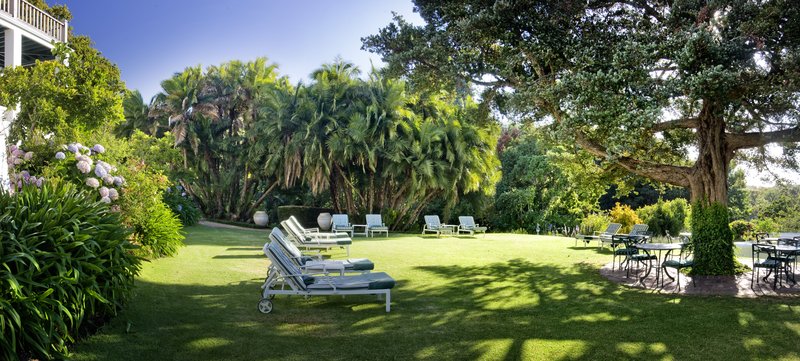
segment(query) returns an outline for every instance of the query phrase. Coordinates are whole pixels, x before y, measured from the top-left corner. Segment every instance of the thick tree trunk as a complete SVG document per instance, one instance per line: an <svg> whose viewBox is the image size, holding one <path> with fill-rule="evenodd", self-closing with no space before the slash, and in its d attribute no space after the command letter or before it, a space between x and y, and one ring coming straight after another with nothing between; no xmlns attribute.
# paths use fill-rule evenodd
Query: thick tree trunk
<svg viewBox="0 0 800 361"><path fill-rule="evenodd" d="M694 254L695 265L692 272L697 275L732 275L735 271L735 258L733 254L733 240L728 223L727 202L728 195L727 180L729 166L733 153L729 147L725 132L725 124L722 117L710 106L704 106L697 129L698 143L698 158L688 178L689 179L692 201L695 206L692 215Z"/></svg>
<svg viewBox="0 0 800 361"><path fill-rule="evenodd" d="M721 116L715 114L712 106L708 106L703 109L697 130L699 155L695 164L689 175L689 181L692 202L700 201L712 203L720 203L726 206L728 196L727 179L732 153L729 149L725 133L725 124Z"/></svg>

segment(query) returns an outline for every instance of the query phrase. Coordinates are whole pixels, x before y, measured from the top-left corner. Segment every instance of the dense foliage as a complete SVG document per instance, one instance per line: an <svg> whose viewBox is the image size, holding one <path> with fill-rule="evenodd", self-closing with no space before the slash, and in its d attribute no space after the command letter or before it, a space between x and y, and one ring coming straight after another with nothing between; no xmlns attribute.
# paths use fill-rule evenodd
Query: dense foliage
<svg viewBox="0 0 800 361"><path fill-rule="evenodd" d="M592 159L568 153L558 146L546 147L541 140L524 132L517 138L503 143L500 157L503 173L501 181L497 184L496 195L494 201L494 216L490 218L493 224L500 230L526 229L530 233L534 233L537 225L541 228L548 224L575 226L586 213L596 209L596 199L606 186L599 182L596 173L592 173L594 166ZM505 134L513 132L506 129Z"/></svg>
<svg viewBox="0 0 800 361"><path fill-rule="evenodd" d="M675 237L683 230L687 228L686 226L687 216L689 212L689 204L685 199L679 198L668 201L660 201L656 204L643 207L636 210L636 213L642 221L649 225L648 230L654 235L659 236L663 236L667 235Z"/></svg>
<svg viewBox="0 0 800 361"><path fill-rule="evenodd" d="M755 240L755 224L751 222L740 220L736 220L730 223L730 228L735 240Z"/></svg>
<svg viewBox="0 0 800 361"><path fill-rule="evenodd" d="M735 273L736 267L733 248L733 234L729 226L729 214L726 206L719 203L706 204L702 202L695 202L692 206L691 222L692 226L692 242L694 249L694 265L692 272L698 275L731 275Z"/></svg>
<svg viewBox="0 0 800 361"><path fill-rule="evenodd" d="M351 64L340 61L324 65L312 74L313 82L308 85L290 86L264 58L249 62L234 61L217 66L189 68L162 83L163 90L151 104L145 121L140 98L126 103L127 121L119 130L152 129L142 121L167 123L182 154L181 184L208 217L221 219L248 220L277 189L305 188L312 194L328 193L329 203L335 211L353 214L382 213L393 215L393 228L404 229L417 223L420 213L434 199L443 199L448 208L453 208L460 198L475 193L491 194L499 177L499 165L494 150L499 129L470 99L443 92L417 94L407 92L402 81L386 78L374 72L365 80L358 78L359 71Z"/></svg>
<svg viewBox="0 0 800 361"><path fill-rule="evenodd" d="M604 232L608 226L612 221L608 215L604 213L592 213L587 216L581 220L580 227L580 233L588 235L594 234L596 232Z"/></svg>
<svg viewBox="0 0 800 361"><path fill-rule="evenodd" d="M179 184L173 188L171 187L166 188L162 198L167 207L175 214L178 216L183 226L190 226L195 224L200 220L201 214L194 203Z"/></svg>
<svg viewBox="0 0 800 361"><path fill-rule="evenodd" d="M168 206L163 200L162 195L169 184L169 180L164 176L155 172L143 163L130 163L125 166L128 173L128 184L120 203L120 210L123 216L123 221L131 227L132 239L135 244L140 245L144 255L151 257L173 256L183 244L184 236L180 219Z"/></svg>
<svg viewBox="0 0 800 361"><path fill-rule="evenodd" d="M68 44L57 43L54 50L57 60L40 62L30 67L8 67L0 70L0 105L13 108L18 106L19 113L11 128L11 140L27 140L38 135L49 134L53 137L70 141L75 141L81 131L96 129L102 126L116 123L123 119L122 96L125 89L118 68L91 46L91 41L85 37L72 37Z"/></svg>
<svg viewBox="0 0 800 361"><path fill-rule="evenodd" d="M728 178L728 207L730 214L732 220L744 220L750 218L752 215L752 208L749 201L750 193L747 189L745 179L745 172L741 169L736 169L731 171L731 173Z"/></svg>
<svg viewBox="0 0 800 361"><path fill-rule="evenodd" d="M96 144L90 148L79 143L57 146L55 142L40 140L22 145L26 148L10 146L9 161L11 176L16 188L29 184L39 186L45 183L56 181L70 183L88 191L84 194L91 199L111 204L113 210L120 212L120 220L131 229L131 235L134 243L140 246L141 255L154 256L172 255L182 243L181 223L165 204L162 198L162 192L170 185L167 177L134 156L129 145L142 143L121 141L104 132L93 132L88 137L105 141L108 146ZM117 167L118 162L124 162Z"/></svg>
<svg viewBox="0 0 800 361"><path fill-rule="evenodd" d="M416 86L466 89L469 84L481 85L483 100L516 119L534 119L595 156L599 160L654 181L690 188L692 199L727 203L726 180L731 160L738 156L760 165L776 159L797 170L795 152L800 135L797 107L800 80L800 24L794 20L800 13L800 3L788 1L641 1L629 2L543 1L415 0L416 8L425 23L417 26L398 17L378 33L363 39L363 48L381 55L391 75L407 75ZM775 159L758 148L777 142L785 152Z"/></svg>
<svg viewBox="0 0 800 361"><path fill-rule="evenodd" d="M629 233L632 229L635 224L639 224L644 223L637 214L630 206L624 205L618 203L610 210L609 215L612 221L612 222L621 224L622 226L619 233Z"/></svg>
<svg viewBox="0 0 800 361"><path fill-rule="evenodd" d="M139 260L132 255L127 233L115 212L111 212L106 204L94 201L82 193L73 185L47 182L39 188L29 184L13 195L0 193L0 263L3 267L0 275L0 319L0 358L6 360L63 358L68 354L67 345L75 340L81 329L94 327L105 318L116 313L130 294L134 276L139 272Z"/></svg>
<svg viewBox="0 0 800 361"><path fill-rule="evenodd" d="M750 193L750 202L754 213L758 219L770 218L777 223L777 227L784 231L800 231L800 185L795 185L780 183L774 187L754 190Z"/></svg>

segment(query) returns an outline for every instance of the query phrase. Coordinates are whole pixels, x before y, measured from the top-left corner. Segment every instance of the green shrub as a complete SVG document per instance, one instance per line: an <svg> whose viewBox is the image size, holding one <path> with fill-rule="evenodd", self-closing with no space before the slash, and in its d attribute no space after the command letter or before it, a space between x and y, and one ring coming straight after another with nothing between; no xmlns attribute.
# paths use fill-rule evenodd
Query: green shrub
<svg viewBox="0 0 800 361"><path fill-rule="evenodd" d="M775 233L779 231L781 226L771 218L761 218L756 222L755 227L755 232Z"/></svg>
<svg viewBox="0 0 800 361"><path fill-rule="evenodd" d="M581 221L580 226L580 230L582 234L591 234L594 232L600 232L604 231L607 227L611 220L609 216L601 213L602 214L591 214L587 216Z"/></svg>
<svg viewBox="0 0 800 361"><path fill-rule="evenodd" d="M621 205L618 201L615 206L611 210L609 215L614 223L620 223L622 226L620 233L629 233L631 230L634 224L639 224L643 223L636 213L627 205Z"/></svg>
<svg viewBox="0 0 800 361"><path fill-rule="evenodd" d="M729 225L729 215L727 207L719 203L713 203L709 205L704 205L700 202L696 202L692 208L692 240L694 248L694 259L695 265L692 269L692 273L696 275L734 275L736 271L734 256L733 234Z"/></svg>
<svg viewBox="0 0 800 361"><path fill-rule="evenodd" d="M737 220L730 223L730 227L733 234L735 240L751 240L754 238L755 228L755 224L751 222L741 220Z"/></svg>
<svg viewBox="0 0 800 361"><path fill-rule="evenodd" d="M194 202L188 196L185 192L182 186L178 185L174 187L168 187L163 194L162 199L172 212L176 214L184 226L190 226L196 224L199 220L201 216L201 213Z"/></svg>
<svg viewBox="0 0 800 361"><path fill-rule="evenodd" d="M85 330L98 327L98 323L117 312L130 294L135 276L139 270L139 260L132 255L126 229L121 224L117 213L109 211L109 207L101 202L96 202L71 184L44 184L40 190L31 186L23 187L14 195L0 193L0 261L2 267L0 274L0 360L67 358L67 345Z"/></svg>
<svg viewBox="0 0 800 361"><path fill-rule="evenodd" d="M167 188L168 182L167 177L152 171L142 163L128 164L125 169L128 179L125 191L120 203L123 220L131 229L134 242L141 246L142 255L150 257L172 256L183 244L184 236L182 232L182 225L178 217L167 206L162 199L162 192Z"/></svg>
<svg viewBox="0 0 800 361"><path fill-rule="evenodd" d="M291 216L295 216L304 227L318 227L317 218L320 213L329 213L333 214L333 210L328 208L313 207L305 206L289 205L291 206L279 206L277 211L278 217L278 222L288 219Z"/></svg>
<svg viewBox="0 0 800 361"><path fill-rule="evenodd" d="M637 209L636 212L639 217L644 223L648 224L649 231L658 236L668 235L676 236L685 228L684 226L689 207L685 199L680 198L668 201L659 201L658 203Z"/></svg>

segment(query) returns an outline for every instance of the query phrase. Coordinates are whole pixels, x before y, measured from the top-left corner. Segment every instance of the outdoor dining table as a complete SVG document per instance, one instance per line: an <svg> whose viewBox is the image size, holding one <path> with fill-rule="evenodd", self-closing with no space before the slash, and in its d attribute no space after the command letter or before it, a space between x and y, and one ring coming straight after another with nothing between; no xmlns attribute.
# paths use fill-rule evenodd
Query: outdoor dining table
<svg viewBox="0 0 800 361"><path fill-rule="evenodd" d="M776 242L782 238L772 237L768 237L761 240L769 243L771 248L772 248L778 253L782 253L788 255L800 255L800 247L791 245L783 244L772 244L772 242ZM791 280L792 283L797 284L794 273L796 269L792 269L791 274L788 267L784 267L784 271L787 280ZM747 241L748 242L739 242L743 245L750 246L755 243ZM771 273L771 270L764 278L765 281Z"/></svg>
<svg viewBox="0 0 800 361"><path fill-rule="evenodd" d="M656 285L658 285L660 279L663 285L663 269L661 265L664 259L670 255L673 251L682 249L686 243L642 243L636 245L636 248L642 250L650 256L652 252L656 253ZM644 281L649 275L653 267L652 263L644 276L640 277L640 282L644 285ZM662 256L662 252L666 251L663 259Z"/></svg>
<svg viewBox="0 0 800 361"><path fill-rule="evenodd" d="M779 244L773 246L776 252L785 254L786 255L798 255L800 252L800 247L791 245ZM787 280L791 280L793 284L797 284L794 273L795 273L795 269L793 267L790 274L789 267L784 267L784 271Z"/></svg>

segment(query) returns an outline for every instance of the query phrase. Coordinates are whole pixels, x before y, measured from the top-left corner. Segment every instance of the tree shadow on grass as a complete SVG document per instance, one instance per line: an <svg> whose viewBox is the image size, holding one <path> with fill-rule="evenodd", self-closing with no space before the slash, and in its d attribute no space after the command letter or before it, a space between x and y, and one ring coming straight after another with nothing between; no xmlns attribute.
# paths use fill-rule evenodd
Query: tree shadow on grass
<svg viewBox="0 0 800 361"><path fill-rule="evenodd" d="M336 360L371 359L633 359L730 359L769 359L798 357L796 342L799 332L797 301L769 299L745 300L722 297L674 297L629 290L600 278L596 266L585 264L563 266L513 259L481 266L425 265L412 268L410 277L399 279L393 294L392 313L383 312L383 303L372 296L324 297L304 298L279 296L274 300L275 310L267 316L256 311L260 282L247 279L222 285L177 285L139 281L136 300L108 328L80 347L77 359L255 360L259 359ZM131 333L125 333L129 319Z"/></svg>

